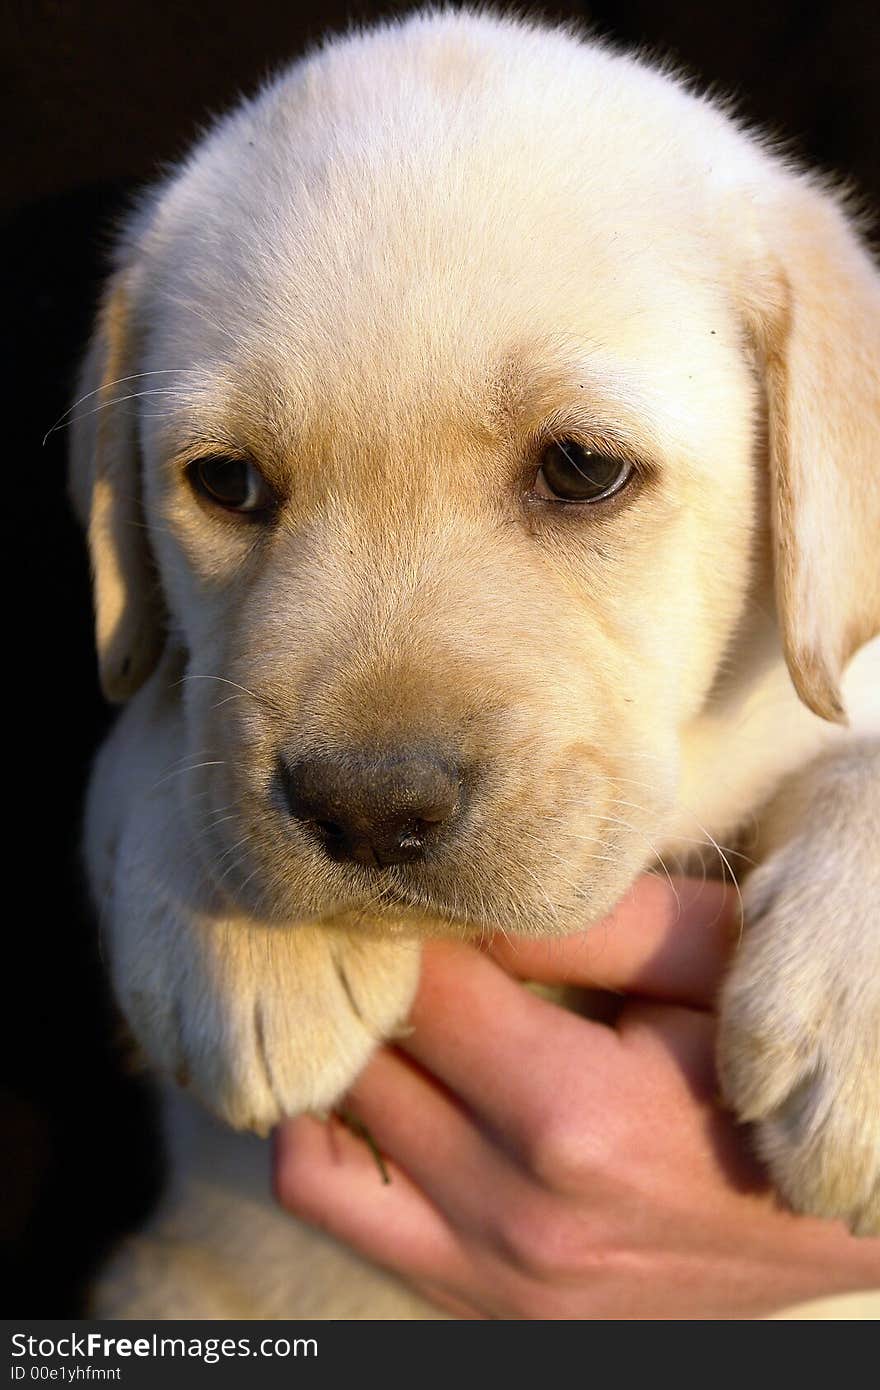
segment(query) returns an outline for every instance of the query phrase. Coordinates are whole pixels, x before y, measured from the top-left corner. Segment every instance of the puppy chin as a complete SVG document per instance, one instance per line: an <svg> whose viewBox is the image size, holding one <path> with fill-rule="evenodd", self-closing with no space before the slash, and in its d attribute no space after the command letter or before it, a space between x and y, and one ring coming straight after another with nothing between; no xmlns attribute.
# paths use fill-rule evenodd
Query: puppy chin
<svg viewBox="0 0 880 1390"><path fill-rule="evenodd" d="M524 895L518 899L516 913L504 898L493 901L491 893L484 893L478 908L460 900L453 905L427 896L421 899L387 889L382 893L378 891L364 904L336 905L316 918L323 927L357 932L372 938L456 939L480 945L495 933L514 938L556 938L583 932L611 912L646 866L637 852L627 859L622 855L620 863L601 879L585 882L573 901L570 891L564 901L537 894L532 902Z"/></svg>
<svg viewBox="0 0 880 1390"><path fill-rule="evenodd" d="M228 848L219 848L215 857L204 838L200 839L202 868L213 895L224 904L227 912L279 927L301 924L356 933L370 939L427 939L441 937L480 943L496 932L510 937L558 937L585 931L614 907L646 865L643 836L629 844L626 836L610 847L601 864L594 855L587 862L567 864L564 877L555 875L547 864L507 861L501 873L468 854L455 866L448 863L433 869L390 868L373 876L351 866L340 869L314 861L313 857L260 851L231 862Z"/></svg>

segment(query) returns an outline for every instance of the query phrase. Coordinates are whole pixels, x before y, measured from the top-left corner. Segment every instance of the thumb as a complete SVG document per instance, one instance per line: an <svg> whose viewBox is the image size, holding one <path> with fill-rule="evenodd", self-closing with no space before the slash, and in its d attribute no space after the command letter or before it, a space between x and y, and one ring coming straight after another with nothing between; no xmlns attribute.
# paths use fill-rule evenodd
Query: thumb
<svg viewBox="0 0 880 1390"><path fill-rule="evenodd" d="M715 881L683 878L664 879L648 874L641 876L609 915L575 936L538 940L494 937L488 948L495 961L516 978L538 982L611 990L702 1007L711 1007L730 952L740 932L740 899L735 887Z"/></svg>

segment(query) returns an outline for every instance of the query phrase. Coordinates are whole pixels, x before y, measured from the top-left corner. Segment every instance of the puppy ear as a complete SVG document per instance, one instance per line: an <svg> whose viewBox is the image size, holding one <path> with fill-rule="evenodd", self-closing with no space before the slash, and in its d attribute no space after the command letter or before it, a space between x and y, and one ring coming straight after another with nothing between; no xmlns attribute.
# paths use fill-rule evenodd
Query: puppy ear
<svg viewBox="0 0 880 1390"><path fill-rule="evenodd" d="M136 691L155 667L163 645L163 610L141 502L141 479L136 434L136 414L128 400L138 389L130 337L130 286L122 271L113 278L100 308L93 336L80 375L71 433L70 488L76 512L87 531L93 582L96 637L101 683L107 699L122 702Z"/></svg>
<svg viewBox="0 0 880 1390"><path fill-rule="evenodd" d="M836 198L805 179L786 173L782 182L755 204L762 244L743 289L751 328L765 370L769 420L770 488L777 602L787 664L800 697L817 714L831 721L846 722L839 692L840 677L852 653L880 630L880 275Z"/></svg>

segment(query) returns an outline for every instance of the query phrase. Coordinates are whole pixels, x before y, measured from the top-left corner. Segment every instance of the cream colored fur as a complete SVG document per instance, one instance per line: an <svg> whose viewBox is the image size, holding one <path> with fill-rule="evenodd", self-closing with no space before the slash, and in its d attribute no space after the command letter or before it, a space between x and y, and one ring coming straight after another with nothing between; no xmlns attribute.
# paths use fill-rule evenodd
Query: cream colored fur
<svg viewBox="0 0 880 1390"><path fill-rule="evenodd" d="M101 674L109 698L129 701L96 764L87 813L87 859L118 999L150 1062L186 1089L167 1095L172 1178L159 1212L104 1272L96 1307L113 1316L432 1317L415 1295L274 1210L266 1189L266 1145L209 1121L191 1094L233 1126L264 1133L283 1115L333 1106L378 1044L402 1025L416 984L420 935L574 931L605 913L656 855L687 857L711 839L727 844L757 820L760 864L745 884L745 933L722 996L719 1064L727 1100L754 1131L777 1185L793 1206L880 1233L880 681L877 643L850 659L880 628L880 279L836 198L671 76L570 34L480 15L429 13L328 43L218 123L127 223L83 375L74 428L73 492L91 542ZM278 754L426 739L443 741L482 773L470 818L454 847L431 864L367 873L325 861L280 808L272 786ZM577 513L529 496L529 461L548 434L618 448L638 464L640 482L615 506ZM249 456L285 499L278 522L260 530L197 501L185 470L201 454Z"/></svg>

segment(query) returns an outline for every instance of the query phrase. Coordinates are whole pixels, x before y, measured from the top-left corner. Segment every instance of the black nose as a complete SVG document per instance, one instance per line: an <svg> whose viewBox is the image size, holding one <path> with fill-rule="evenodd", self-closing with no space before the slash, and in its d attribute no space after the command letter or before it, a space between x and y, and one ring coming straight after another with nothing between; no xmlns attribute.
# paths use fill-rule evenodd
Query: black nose
<svg viewBox="0 0 880 1390"><path fill-rule="evenodd" d="M460 817L463 780L457 768L430 751L402 750L374 754L358 750L331 755L314 756L281 768L282 785L289 813L307 827L332 859L374 867L413 862L444 840Z"/></svg>

